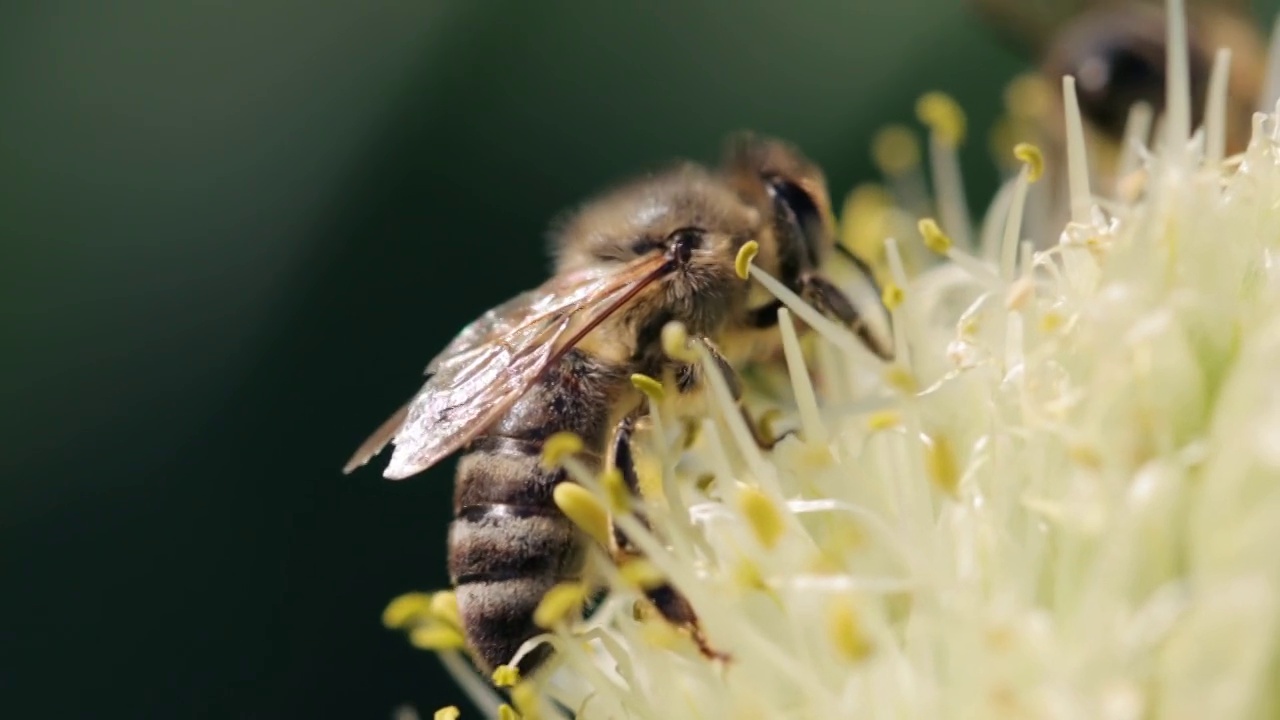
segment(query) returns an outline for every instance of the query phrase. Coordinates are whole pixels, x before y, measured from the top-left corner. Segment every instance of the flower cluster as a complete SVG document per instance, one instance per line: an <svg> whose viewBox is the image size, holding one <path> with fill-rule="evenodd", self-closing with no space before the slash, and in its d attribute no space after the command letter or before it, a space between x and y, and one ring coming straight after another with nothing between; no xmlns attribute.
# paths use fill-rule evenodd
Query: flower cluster
<svg viewBox="0 0 1280 720"><path fill-rule="evenodd" d="M605 536L611 519L645 552L645 559L616 568L599 552L591 564L610 592L582 618L590 588L564 584L548 595L538 615L557 653L546 677L525 681L508 666L483 679L465 662L451 595L406 595L389 606L384 621L440 655L480 707L495 717L594 718L1250 718L1280 713L1280 436L1280 207L1280 116L1259 113L1247 152L1222 160L1220 112L1192 137L1184 104L1170 103L1162 137L1134 156L1143 174L1142 192L1126 200L1091 193L1084 142L1070 78L1064 82L1068 130L1066 168L1047 168L1035 146L1018 145L1012 175L981 225L970 224L955 155L964 116L942 95L923 100L936 200L900 171L897 190L858 190L846 206L845 239L875 261L898 357L887 366L745 258L742 269L786 303L781 318L786 360L768 404L789 408L771 424L795 430L766 453L758 449L723 380L708 362L713 411L695 433L675 420L660 389L648 385L653 423L647 442L645 526L611 477L592 475L573 462L571 437L549 443L548 454L578 481L556 501L589 534ZM1065 175L1072 219L1051 238L1038 237L1023 208L1032 183L1051 171ZM707 643L729 659L707 658L688 631L671 626L643 603L645 589L670 582L696 609ZM883 166L906 171L920 152L896 130L877 140ZM794 319L816 330L813 347L803 347ZM673 353L695 352L674 331L666 339ZM922 196L937 217L912 215ZM489 682L512 690L509 702L492 692ZM1180 14L1173 13L1170 36L1180 40Z"/></svg>

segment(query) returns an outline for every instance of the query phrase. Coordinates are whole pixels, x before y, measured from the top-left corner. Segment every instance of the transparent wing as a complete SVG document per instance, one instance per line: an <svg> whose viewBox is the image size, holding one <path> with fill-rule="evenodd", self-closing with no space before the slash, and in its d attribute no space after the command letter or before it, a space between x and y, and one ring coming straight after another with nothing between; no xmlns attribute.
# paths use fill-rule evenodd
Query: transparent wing
<svg viewBox="0 0 1280 720"><path fill-rule="evenodd" d="M384 477L399 479L421 472L460 448L503 415L551 364L664 271L665 258L651 255L610 272L590 271L553 278L537 289L523 293L492 310L463 330L428 366L430 376L420 391L363 444L343 469L346 473L366 463L390 441L396 447Z"/></svg>

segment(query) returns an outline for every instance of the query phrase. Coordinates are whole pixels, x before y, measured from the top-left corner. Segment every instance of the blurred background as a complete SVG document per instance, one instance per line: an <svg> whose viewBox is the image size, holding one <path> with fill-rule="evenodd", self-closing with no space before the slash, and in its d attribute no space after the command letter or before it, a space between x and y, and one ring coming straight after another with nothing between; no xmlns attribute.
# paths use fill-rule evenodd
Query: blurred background
<svg viewBox="0 0 1280 720"><path fill-rule="evenodd" d="M725 133L744 126L789 138L826 166L836 195L873 176L867 140L886 121L913 121L913 101L925 89L948 90L969 110L972 131L963 156L973 203L986 199L996 180L984 139L1005 81L1023 66L954 0L624 3L497 0L261 0L235 3L59 0L13 0L0 11L0 448L0 562L3 566L0 710L6 717L386 718L402 702L429 712L464 700L431 657L379 625L383 605L400 592L446 586L444 551L453 462L401 483L380 478L385 458L348 478L338 471L356 444L419 386L424 363L475 315L546 276L544 229L550 217L617 179L676 157L713 160Z"/></svg>

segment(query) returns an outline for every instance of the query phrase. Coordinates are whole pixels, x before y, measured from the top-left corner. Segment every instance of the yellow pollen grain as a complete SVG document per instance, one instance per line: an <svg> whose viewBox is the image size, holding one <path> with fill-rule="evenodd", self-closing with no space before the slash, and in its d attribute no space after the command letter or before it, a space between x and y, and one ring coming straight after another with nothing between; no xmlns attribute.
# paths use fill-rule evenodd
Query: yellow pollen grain
<svg viewBox="0 0 1280 720"><path fill-rule="evenodd" d="M733 567L733 574L734 583L741 587L752 590L758 590L769 592L770 590L761 573L759 567L748 559L744 559Z"/></svg>
<svg viewBox="0 0 1280 720"><path fill-rule="evenodd" d="M914 169L920 164L921 156L920 145L914 133L907 127L900 125L889 125L878 131L873 138L871 149L872 159L883 174L890 177L899 176Z"/></svg>
<svg viewBox="0 0 1280 720"><path fill-rule="evenodd" d="M893 410L883 410L871 414L867 420L867 425L868 429L874 432L878 432L892 429L900 426L902 422L901 414Z"/></svg>
<svg viewBox="0 0 1280 720"><path fill-rule="evenodd" d="M902 288L892 281L887 281L883 286L881 301L889 311L896 310L902 304L905 299L905 293Z"/></svg>
<svg viewBox="0 0 1280 720"><path fill-rule="evenodd" d="M433 720L458 720L461 715L460 709L455 706L446 706L435 711L433 715Z"/></svg>
<svg viewBox="0 0 1280 720"><path fill-rule="evenodd" d="M415 647L425 650L437 651L461 649L465 643L463 636L457 629L441 624L430 624L415 628L409 634L410 643Z"/></svg>
<svg viewBox="0 0 1280 720"><path fill-rule="evenodd" d="M642 558L634 558L624 563L619 569L620 575L624 582L643 591L653 590L662 586L666 583L665 577L657 567L647 560Z"/></svg>
<svg viewBox="0 0 1280 720"><path fill-rule="evenodd" d="M980 321L977 316L973 315L962 319L958 325L958 331L961 337L965 339L975 339L981 327Z"/></svg>
<svg viewBox="0 0 1280 720"><path fill-rule="evenodd" d="M845 599L837 599L828 610L828 633L838 653L848 662L858 662L864 659L871 653L873 646L863 628L856 609L852 602Z"/></svg>
<svg viewBox="0 0 1280 720"><path fill-rule="evenodd" d="M1056 332L1066 324L1066 318L1059 312L1050 310L1045 312L1041 317L1040 322L1040 331L1051 334Z"/></svg>
<svg viewBox="0 0 1280 720"><path fill-rule="evenodd" d="M535 609L533 616L534 623L539 627L546 629L551 629L558 625L583 605L587 596L587 588L583 583L570 581L560 583L554 586L547 591Z"/></svg>
<svg viewBox="0 0 1280 720"><path fill-rule="evenodd" d="M889 367L885 372L883 377L886 383L891 387L905 394L914 394L918 392L919 386L915 377L908 368L896 364Z"/></svg>
<svg viewBox="0 0 1280 720"><path fill-rule="evenodd" d="M767 549L775 546L783 534L785 527L783 516L772 501L755 487L746 487L741 490L738 499L739 509L747 520L757 540Z"/></svg>
<svg viewBox="0 0 1280 720"><path fill-rule="evenodd" d="M383 625L390 629L402 629L419 622L427 620L431 615L431 594L419 592L410 592L394 598L385 608L382 617Z"/></svg>
<svg viewBox="0 0 1280 720"><path fill-rule="evenodd" d="M522 720L520 715L510 704L501 704L498 710L498 720Z"/></svg>
<svg viewBox="0 0 1280 720"><path fill-rule="evenodd" d="M1013 153L1015 158L1026 164L1028 171L1028 181L1033 183L1040 179L1044 171L1044 155L1038 147L1030 143L1023 142L1014 146Z"/></svg>
<svg viewBox="0 0 1280 720"><path fill-rule="evenodd" d="M558 468L564 459L582 451L584 447L583 441L577 434L567 431L562 431L552 435L544 441L541 459L542 466L546 469Z"/></svg>
<svg viewBox="0 0 1280 720"><path fill-rule="evenodd" d="M572 482L560 482L553 491L553 499L558 508L580 529L606 548L610 545L610 522L607 512L599 500L586 489Z"/></svg>
<svg viewBox="0 0 1280 720"><path fill-rule="evenodd" d="M492 672L492 681L495 686L499 688L506 688L514 686L519 680L520 676L518 668L510 665L500 665Z"/></svg>
<svg viewBox="0 0 1280 720"><path fill-rule="evenodd" d="M945 93L935 91L924 94L916 103L916 113L919 120L929 128L944 143L952 147L958 147L963 141L966 130L966 118L964 112L956 101Z"/></svg>
<svg viewBox="0 0 1280 720"><path fill-rule="evenodd" d="M609 502L609 508L612 512L619 513L625 512L630 507L631 494L625 483L622 472L617 468L610 468L600 475L600 483L605 495Z"/></svg>
<svg viewBox="0 0 1280 720"><path fill-rule="evenodd" d="M661 382L652 377L644 374L637 373L630 376L630 381L635 388L643 393L650 399L656 402L660 402L665 397L665 393Z"/></svg>
<svg viewBox="0 0 1280 720"><path fill-rule="evenodd" d="M950 250L953 244L951 238L944 233L934 218L923 218L916 224L927 248L936 254L945 256Z"/></svg>
<svg viewBox="0 0 1280 720"><path fill-rule="evenodd" d="M756 241L752 240L744 244L740 249L735 260L735 270L737 275L742 279L746 280L749 276L749 267L759 250L759 245Z"/></svg>
<svg viewBox="0 0 1280 720"><path fill-rule="evenodd" d="M699 359L697 353L689 347L687 330L683 323L672 321L664 325L661 335L661 341L664 352L669 358L689 363L695 362Z"/></svg>
<svg viewBox="0 0 1280 720"><path fill-rule="evenodd" d="M524 681L517 684L511 691L511 700L515 707L526 720L534 720L539 717L539 695L536 683L529 681Z"/></svg>
<svg viewBox="0 0 1280 720"><path fill-rule="evenodd" d="M961 473L951 441L945 434L939 433L925 440L925 460L926 472L935 486L945 493L953 497L957 496Z"/></svg>
<svg viewBox="0 0 1280 720"><path fill-rule="evenodd" d="M455 627L461 627L461 620L456 595L451 591L440 591L432 595L430 603L430 611L432 616L439 621L447 623Z"/></svg>

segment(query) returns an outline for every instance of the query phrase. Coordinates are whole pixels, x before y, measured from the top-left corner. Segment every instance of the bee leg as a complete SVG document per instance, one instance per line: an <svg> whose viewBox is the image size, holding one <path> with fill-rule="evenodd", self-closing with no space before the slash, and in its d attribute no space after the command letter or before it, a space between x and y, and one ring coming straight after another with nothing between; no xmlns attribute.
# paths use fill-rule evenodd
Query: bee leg
<svg viewBox="0 0 1280 720"><path fill-rule="evenodd" d="M771 450L784 438L795 431L789 431L775 437L768 433L761 423L756 421L742 404L744 384L738 373L709 338L701 337L697 341L702 343L716 363L729 388L732 397L738 404L739 410L757 446L766 451ZM678 390L683 393L691 392L699 386L702 380L699 366L683 363L678 369L676 374Z"/></svg>
<svg viewBox="0 0 1280 720"><path fill-rule="evenodd" d="M805 273L799 279L799 295L822 314L849 328L870 351L883 360L892 361L894 357L894 349L881 340L867 323L852 301L830 281L815 273Z"/></svg>
<svg viewBox="0 0 1280 720"><path fill-rule="evenodd" d="M702 631L695 611L685 598L669 584L665 583L646 591L646 597L666 620L675 626L686 628L702 654L709 659L727 660L728 656L711 648ZM632 449L632 439L637 423L644 415L644 406L640 406L622 419L615 428L609 454L609 466L618 470L632 498L641 498L638 474ZM618 551L617 561L632 557L641 557L642 553L624 532L615 526L614 538ZM646 529L650 528L649 522L640 510L634 512L637 519Z"/></svg>

